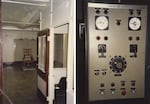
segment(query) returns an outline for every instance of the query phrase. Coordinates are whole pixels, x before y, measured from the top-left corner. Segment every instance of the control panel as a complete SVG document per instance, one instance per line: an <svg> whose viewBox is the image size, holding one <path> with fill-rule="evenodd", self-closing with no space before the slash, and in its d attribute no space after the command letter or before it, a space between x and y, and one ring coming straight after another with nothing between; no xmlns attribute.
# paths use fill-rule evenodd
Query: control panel
<svg viewBox="0 0 150 104"><path fill-rule="evenodd" d="M89 101L109 100L120 99L125 99L144 98L145 94L145 52L146 48L147 20L147 6L133 5L112 4L92 3L88 3L88 24L87 28L88 32L88 91Z"/></svg>

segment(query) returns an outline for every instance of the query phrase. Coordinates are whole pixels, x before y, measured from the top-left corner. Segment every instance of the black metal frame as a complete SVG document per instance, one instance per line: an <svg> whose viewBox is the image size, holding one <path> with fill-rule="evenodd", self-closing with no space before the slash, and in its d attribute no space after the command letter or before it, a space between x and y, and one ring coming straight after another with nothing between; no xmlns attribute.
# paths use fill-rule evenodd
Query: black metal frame
<svg viewBox="0 0 150 104"><path fill-rule="evenodd" d="M121 4L127 4L148 5L148 11L150 3L149 4L148 0L110 0L77 0L77 24L76 22L77 36L76 41L77 45L76 47L77 57L76 61L77 65L77 75L76 79L77 83L76 89L77 87L76 99L77 97L77 104L149 104L150 102L149 97L150 99L150 82L149 84L150 77L149 72L150 74L150 54L148 54L150 51L150 41L149 43L150 38L148 29L147 30L147 38L146 55L145 76L145 98L143 99L133 99L109 100L101 101L89 102L88 99L88 61L87 57L88 53L88 40L87 21L87 13L88 5L87 7L88 2L96 2L114 4L114 3ZM80 33L79 26L80 23L84 23L85 24L85 28L84 29L85 33L83 34ZM148 19L148 28L149 28L150 21ZM148 13L148 18L150 17L150 13Z"/></svg>

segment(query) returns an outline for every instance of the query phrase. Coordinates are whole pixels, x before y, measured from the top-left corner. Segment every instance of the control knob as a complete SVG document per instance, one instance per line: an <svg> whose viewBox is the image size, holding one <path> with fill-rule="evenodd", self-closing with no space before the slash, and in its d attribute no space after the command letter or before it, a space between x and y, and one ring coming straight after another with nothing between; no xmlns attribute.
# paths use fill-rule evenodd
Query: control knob
<svg viewBox="0 0 150 104"><path fill-rule="evenodd" d="M127 63L124 57L120 56L114 56L116 57L112 58L109 64L110 64L110 68L113 72L118 73L120 73L124 71L127 65Z"/></svg>

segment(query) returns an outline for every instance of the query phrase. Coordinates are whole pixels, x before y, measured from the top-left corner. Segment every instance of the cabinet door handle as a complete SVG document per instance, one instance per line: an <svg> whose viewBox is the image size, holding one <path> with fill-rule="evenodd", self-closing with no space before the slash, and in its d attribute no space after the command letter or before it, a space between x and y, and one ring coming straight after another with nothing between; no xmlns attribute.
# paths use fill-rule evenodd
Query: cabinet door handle
<svg viewBox="0 0 150 104"><path fill-rule="evenodd" d="M83 34L85 33L85 24L83 23L79 23L79 39L81 39Z"/></svg>

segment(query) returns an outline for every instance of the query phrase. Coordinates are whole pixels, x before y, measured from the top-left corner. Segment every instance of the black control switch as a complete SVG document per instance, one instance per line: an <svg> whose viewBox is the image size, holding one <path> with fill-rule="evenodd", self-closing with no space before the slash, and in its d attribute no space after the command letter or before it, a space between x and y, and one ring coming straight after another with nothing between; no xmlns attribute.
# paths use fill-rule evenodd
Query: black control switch
<svg viewBox="0 0 150 104"><path fill-rule="evenodd" d="M131 44L130 47L130 53L132 53L134 54L129 57L137 57L137 53L138 49L137 51L138 47L137 44Z"/></svg>
<svg viewBox="0 0 150 104"><path fill-rule="evenodd" d="M99 44L98 47L98 53L100 53L99 57L107 57L103 54L106 53L106 44Z"/></svg>
<svg viewBox="0 0 150 104"><path fill-rule="evenodd" d="M132 44L131 46L130 44L130 52L132 53L137 52L137 45L136 44Z"/></svg>
<svg viewBox="0 0 150 104"><path fill-rule="evenodd" d="M129 9L129 14L131 15L135 14L133 12L134 10L133 9Z"/></svg>
<svg viewBox="0 0 150 104"><path fill-rule="evenodd" d="M141 15L141 10L137 10L137 15Z"/></svg>
<svg viewBox="0 0 150 104"><path fill-rule="evenodd" d="M100 14L100 10L98 8L96 11L96 14Z"/></svg>
<svg viewBox="0 0 150 104"><path fill-rule="evenodd" d="M106 7L104 10L104 14L108 14L108 9Z"/></svg>
<svg viewBox="0 0 150 104"><path fill-rule="evenodd" d="M106 51L106 44L99 44L98 47L98 52L101 53L105 53Z"/></svg>
<svg viewBox="0 0 150 104"><path fill-rule="evenodd" d="M100 74L100 70L94 70L94 75L97 76Z"/></svg>
<svg viewBox="0 0 150 104"><path fill-rule="evenodd" d="M121 25L121 21L122 20L118 19L117 18L116 23L119 27Z"/></svg>

